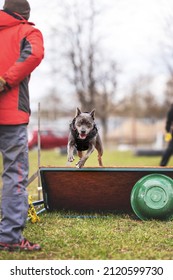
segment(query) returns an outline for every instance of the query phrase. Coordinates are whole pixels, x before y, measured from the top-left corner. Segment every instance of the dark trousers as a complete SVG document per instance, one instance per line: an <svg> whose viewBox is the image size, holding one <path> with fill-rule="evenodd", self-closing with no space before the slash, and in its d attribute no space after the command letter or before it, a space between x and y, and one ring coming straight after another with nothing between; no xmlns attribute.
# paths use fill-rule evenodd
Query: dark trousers
<svg viewBox="0 0 173 280"><path fill-rule="evenodd" d="M166 149L163 154L160 164L160 166L166 166L170 158L173 153L173 138L168 144L167 148Z"/></svg>
<svg viewBox="0 0 173 280"><path fill-rule="evenodd" d="M25 225L27 219L28 205L28 195L26 189L28 177L28 152L27 129L27 125L9 126L0 126L0 150L2 154L3 160L3 168L2 179L3 185L2 192L1 211L2 215L0 223L0 242L9 243L19 243L23 239L22 232Z"/></svg>

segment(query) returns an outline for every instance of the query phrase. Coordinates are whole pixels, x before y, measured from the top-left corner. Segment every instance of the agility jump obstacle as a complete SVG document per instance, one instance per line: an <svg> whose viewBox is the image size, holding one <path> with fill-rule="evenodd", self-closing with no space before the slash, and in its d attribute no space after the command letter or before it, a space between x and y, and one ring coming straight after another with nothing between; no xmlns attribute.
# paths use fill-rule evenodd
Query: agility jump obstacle
<svg viewBox="0 0 173 280"><path fill-rule="evenodd" d="M39 213L43 212L45 209L49 211L58 210L65 210L85 212L96 211L114 211L119 212L134 213L141 219L148 219L152 218L167 219L173 217L173 167L127 167L83 168L82 169L62 167L40 167L40 103L38 103L38 169L31 177L28 182L28 185L38 176L38 200L33 203L34 207L43 203L45 208L39 211ZM42 189L43 195L43 200L40 199Z"/></svg>
<svg viewBox="0 0 173 280"><path fill-rule="evenodd" d="M148 219L151 213L151 218L169 218L173 211L173 172L172 168L164 167L121 167L99 168L84 168L80 169L74 168L44 167L40 167L40 175L42 187L44 203L45 208L49 211L58 210L87 212L96 211L106 212L111 211L130 213L135 212L140 219ZM138 202L143 205L143 209L137 209L140 208ZM144 214L140 212L144 210Z"/></svg>

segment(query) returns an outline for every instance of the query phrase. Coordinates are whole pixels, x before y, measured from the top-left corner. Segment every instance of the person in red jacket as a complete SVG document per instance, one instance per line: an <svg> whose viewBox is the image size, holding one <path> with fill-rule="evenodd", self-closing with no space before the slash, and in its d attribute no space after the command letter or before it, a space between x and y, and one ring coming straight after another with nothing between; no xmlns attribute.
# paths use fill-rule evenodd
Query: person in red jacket
<svg viewBox="0 0 173 280"><path fill-rule="evenodd" d="M7 250L11 251L16 250L41 250L40 245L30 242L23 237L22 233L26 223L28 212L28 195L26 189L28 178L28 149L27 126L29 121L30 111L29 94L28 85L31 73L40 63L44 56L44 46L42 33L32 23L28 21L30 14L30 6L27 0L5 0L3 8L0 12L0 103L0 149L3 159L3 164L2 183L3 181L1 208L0 237L0 250Z"/></svg>

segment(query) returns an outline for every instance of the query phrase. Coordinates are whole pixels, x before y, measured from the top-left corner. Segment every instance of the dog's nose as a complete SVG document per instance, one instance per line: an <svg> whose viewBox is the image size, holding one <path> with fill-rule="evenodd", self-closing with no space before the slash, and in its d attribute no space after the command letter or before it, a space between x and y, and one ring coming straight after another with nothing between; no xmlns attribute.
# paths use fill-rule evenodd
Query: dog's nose
<svg viewBox="0 0 173 280"><path fill-rule="evenodd" d="M84 134L86 133L86 130L82 129L84 130L81 130L81 133Z"/></svg>

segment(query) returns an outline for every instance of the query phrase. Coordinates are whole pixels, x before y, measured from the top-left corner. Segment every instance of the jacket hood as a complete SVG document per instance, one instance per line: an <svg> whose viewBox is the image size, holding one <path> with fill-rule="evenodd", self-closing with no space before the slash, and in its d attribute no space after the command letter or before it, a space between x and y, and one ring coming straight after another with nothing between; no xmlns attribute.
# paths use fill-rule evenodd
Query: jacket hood
<svg viewBox="0 0 173 280"><path fill-rule="evenodd" d="M29 22L18 14L16 13L10 13L6 11L2 10L0 10L0 30L11 27L17 25L18 25L22 23L26 23L31 25L35 25L33 24L35 23Z"/></svg>

